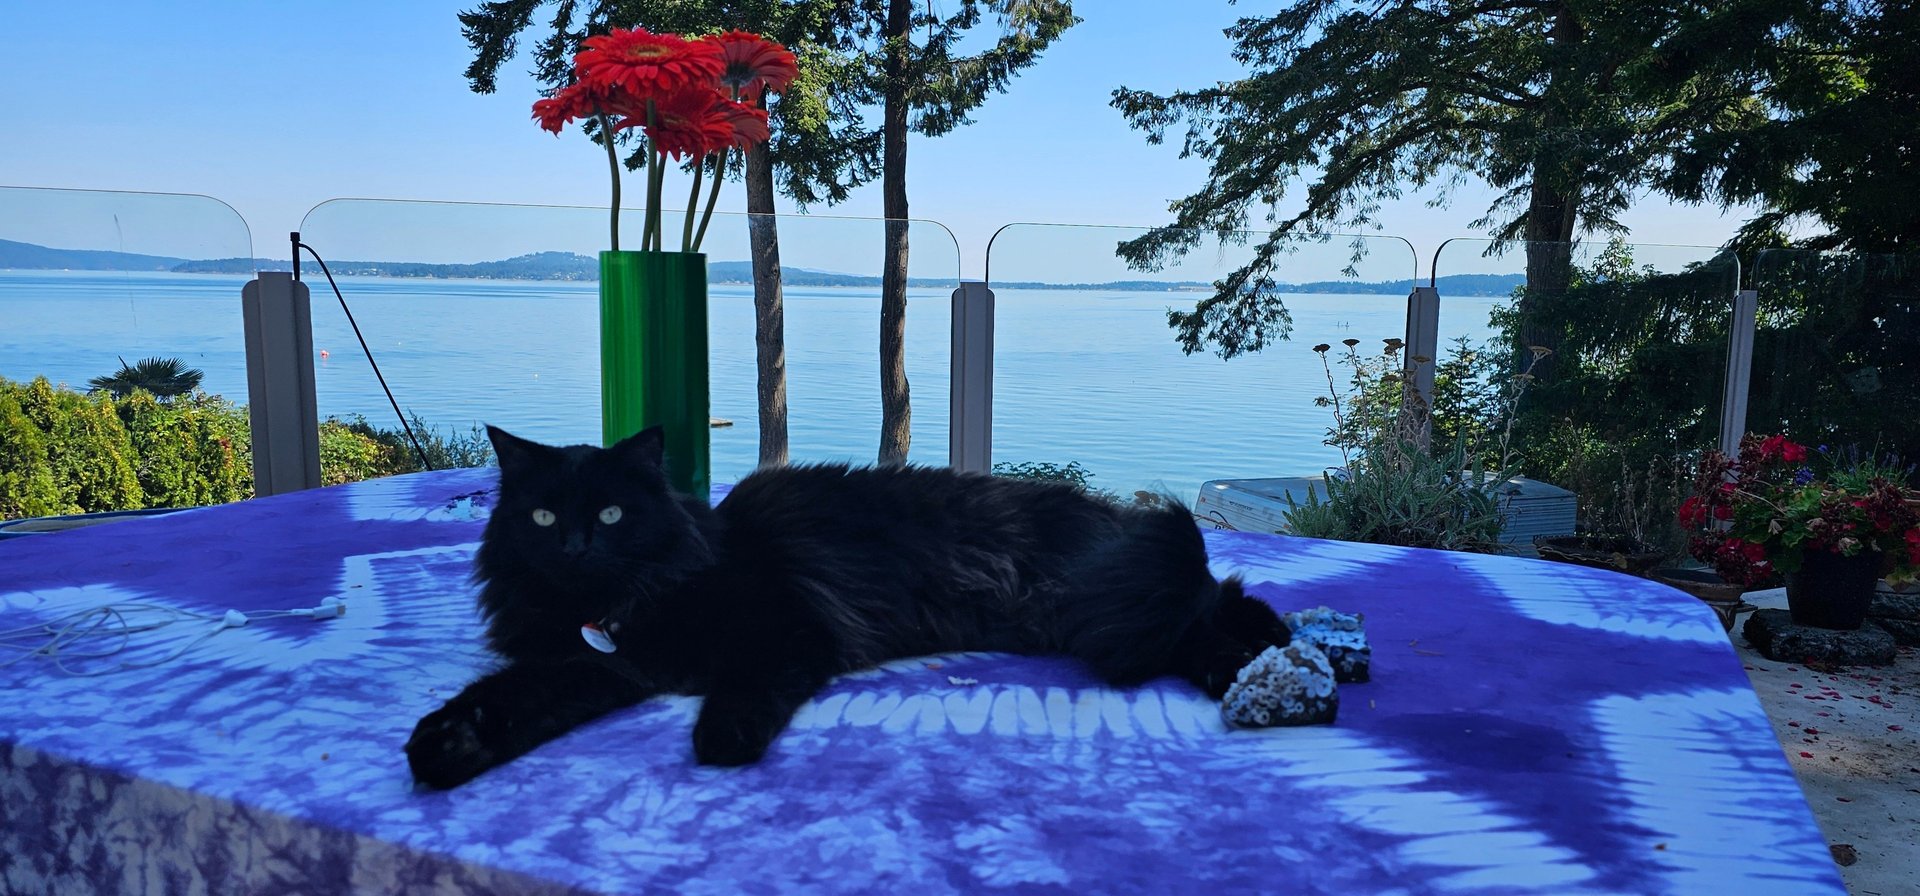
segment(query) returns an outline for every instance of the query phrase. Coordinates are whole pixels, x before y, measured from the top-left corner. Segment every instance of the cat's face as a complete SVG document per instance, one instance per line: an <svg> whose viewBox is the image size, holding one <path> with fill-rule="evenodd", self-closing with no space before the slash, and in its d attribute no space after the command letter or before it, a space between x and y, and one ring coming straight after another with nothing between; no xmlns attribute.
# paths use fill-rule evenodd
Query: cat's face
<svg viewBox="0 0 1920 896"><path fill-rule="evenodd" d="M522 568L544 575L559 592L643 581L651 568L673 561L668 554L680 543L691 522L670 493L661 464L663 436L656 426L605 449L589 446L556 447L537 444L489 426L489 433L502 469L499 499L486 531L487 548L494 556L512 558Z"/></svg>

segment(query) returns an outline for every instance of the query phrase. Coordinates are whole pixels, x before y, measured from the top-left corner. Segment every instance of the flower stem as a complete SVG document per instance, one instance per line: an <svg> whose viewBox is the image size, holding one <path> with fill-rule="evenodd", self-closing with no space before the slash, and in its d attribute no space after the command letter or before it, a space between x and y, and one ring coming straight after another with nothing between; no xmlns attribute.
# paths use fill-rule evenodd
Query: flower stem
<svg viewBox="0 0 1920 896"><path fill-rule="evenodd" d="M612 186L611 194L612 198L610 216L610 239L612 251L619 251L619 225L621 194L621 179L613 132L609 124L608 116L599 112L596 116L600 127L602 141L606 148L609 160Z"/></svg>
<svg viewBox="0 0 1920 896"><path fill-rule="evenodd" d="M698 252L708 228L722 184L725 164L729 151L724 149L717 154L715 162L715 172L708 197L707 206L702 214L698 229L694 237L691 251Z"/></svg>
<svg viewBox="0 0 1920 896"><path fill-rule="evenodd" d="M1329 385L1329 391L1332 398L1332 405L1335 424L1333 432L1334 438L1339 439L1340 443L1334 446L1341 452L1343 467L1351 467L1351 458L1344 439L1339 435L1344 428L1344 421L1342 413L1341 396L1332 374L1330 365L1323 351L1320 355Z"/></svg>
<svg viewBox="0 0 1920 896"><path fill-rule="evenodd" d="M650 251L663 251L663 221L661 197L664 183L664 171L666 163L665 153L655 151L651 156L653 170L649 193L649 217L651 232Z"/></svg>
<svg viewBox="0 0 1920 896"><path fill-rule="evenodd" d="M693 169L693 175L689 198L684 214L684 220L682 236L682 252L691 252L693 243L694 216L697 209L705 159L697 159Z"/></svg>
<svg viewBox="0 0 1920 896"><path fill-rule="evenodd" d="M643 238L643 251L659 251L661 242L659 209L661 190L664 181L663 174L664 155L658 150L657 143L651 136L656 120L655 103L650 99L647 104L648 156L649 163L646 220L646 234Z"/></svg>

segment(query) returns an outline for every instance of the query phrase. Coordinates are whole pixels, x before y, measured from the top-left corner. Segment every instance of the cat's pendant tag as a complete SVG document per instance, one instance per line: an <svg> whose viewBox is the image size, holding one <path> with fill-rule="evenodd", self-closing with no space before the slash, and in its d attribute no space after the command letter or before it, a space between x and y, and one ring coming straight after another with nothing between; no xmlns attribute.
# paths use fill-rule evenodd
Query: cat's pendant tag
<svg viewBox="0 0 1920 896"><path fill-rule="evenodd" d="M611 637L602 627L600 623L587 623L581 627L581 635L588 645L600 652L609 654L615 652L617 648Z"/></svg>

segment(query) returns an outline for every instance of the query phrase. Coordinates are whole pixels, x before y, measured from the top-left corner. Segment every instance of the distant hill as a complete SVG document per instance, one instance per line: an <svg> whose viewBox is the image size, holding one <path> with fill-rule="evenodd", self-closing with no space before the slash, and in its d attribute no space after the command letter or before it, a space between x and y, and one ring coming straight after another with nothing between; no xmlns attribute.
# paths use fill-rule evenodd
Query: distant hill
<svg viewBox="0 0 1920 896"><path fill-rule="evenodd" d="M1197 281L1115 281L1102 283L993 282L995 289L1052 289L1132 291L1208 292L1213 289L1212 283ZM1506 297L1525 282L1524 274L1463 274L1438 277L1437 286L1442 296L1476 297L1489 296ZM1401 295L1409 293L1417 281L1408 279L1391 281L1363 281L1341 280L1278 284L1281 293Z"/></svg>
<svg viewBox="0 0 1920 896"><path fill-rule="evenodd" d="M1469 274L1445 275L1438 277L1435 283L1438 292L1443 296L1486 297L1511 297L1515 290L1525 285L1526 277L1520 273L1507 274Z"/></svg>
<svg viewBox="0 0 1920 896"><path fill-rule="evenodd" d="M445 264L379 261L329 261L328 267L335 275L436 279L475 279L592 282L598 278L598 258L569 252L546 251L490 262ZM239 258L196 260L106 251L59 249L0 239L0 269L159 271L182 273L249 274L255 271L289 271L289 260ZM1097 283L995 282L995 288L1138 292L1207 292L1213 285L1202 281L1121 280ZM1525 281L1522 274L1462 274L1439 277L1438 284L1442 296L1506 296ZM1362 282L1339 280L1279 285L1284 293L1405 295L1414 284L1412 280ZM796 287L878 288L881 277L838 273L782 266L784 285ZM746 261L717 261L708 263L709 283L739 284L751 282L751 263ZM934 288L951 286L954 281L936 278L909 278L909 287ZM319 266L303 259L303 270L318 273Z"/></svg>
<svg viewBox="0 0 1920 896"><path fill-rule="evenodd" d="M443 264L412 262L329 260L326 268L337 276L372 276L402 278L458 279L490 279L584 281L598 280L598 259L574 253L550 251L527 254L499 261ZM212 273L245 274L256 270L285 271L292 270L288 260L234 258L185 262L172 269L178 273ZM320 272L320 266L308 258L302 260L303 272Z"/></svg>
<svg viewBox="0 0 1920 896"><path fill-rule="evenodd" d="M879 287L883 281L880 277L827 272L784 266L780 269L784 285L804 287ZM722 261L708 263L709 283L743 284L752 282L752 267L749 261ZM909 278L907 286L916 288L953 287L954 280L931 278Z"/></svg>
<svg viewBox="0 0 1920 896"><path fill-rule="evenodd" d="M0 239L0 268L70 270L121 271L170 271L184 263L190 263L186 259L109 251L59 249L21 242Z"/></svg>
<svg viewBox="0 0 1920 896"><path fill-rule="evenodd" d="M1035 281L996 281L991 285L998 289L1054 289L1058 290L1167 292L1172 291L1206 291L1212 288L1210 283L1199 281L1172 281L1126 280L1095 283L1054 283Z"/></svg>
<svg viewBox="0 0 1920 896"><path fill-rule="evenodd" d="M467 264L439 264L408 262L328 261L327 268L337 276L374 276L406 278L496 279L595 282L598 278L598 258L569 252L540 252L498 261ZM291 269L288 260L237 258L184 262L171 270L181 273L218 273L243 274L255 271L287 271ZM784 285L803 287L879 287L880 277L842 274L782 266ZM716 261L708 264L709 283L751 283L751 263L744 261ZM909 287L951 286L953 281L910 277ZM317 272L320 266L303 259L303 272Z"/></svg>

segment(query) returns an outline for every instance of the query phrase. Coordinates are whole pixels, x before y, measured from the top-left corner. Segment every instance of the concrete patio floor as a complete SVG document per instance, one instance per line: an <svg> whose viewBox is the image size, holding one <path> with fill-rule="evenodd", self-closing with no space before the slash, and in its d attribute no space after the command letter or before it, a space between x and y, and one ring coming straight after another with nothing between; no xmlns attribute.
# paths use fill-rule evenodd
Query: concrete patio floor
<svg viewBox="0 0 1920 896"><path fill-rule="evenodd" d="M1748 617L1741 615L1732 638L1820 826L1834 851L1844 882L1854 896L1907 896L1920 893L1920 650L1902 646L1894 666L1822 669L1768 660L1752 649L1738 631ZM1785 607L1784 589L1746 594L1746 600L1760 607Z"/></svg>

